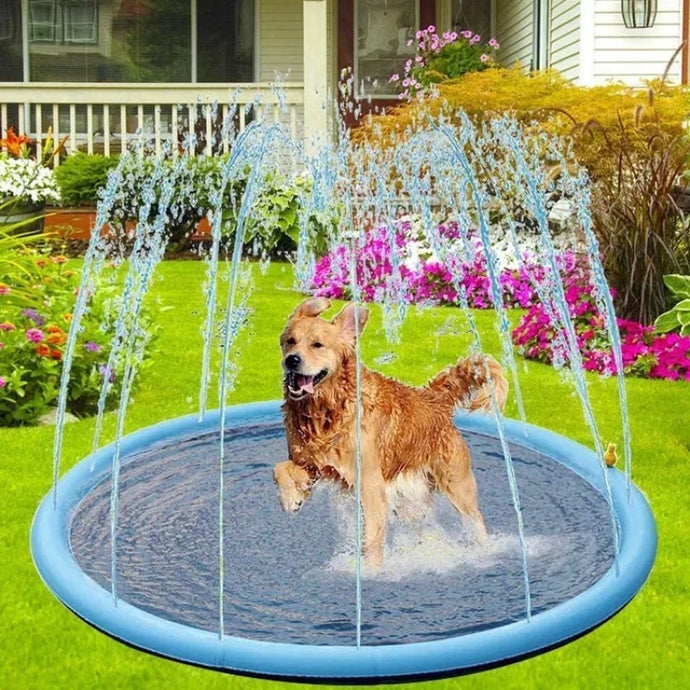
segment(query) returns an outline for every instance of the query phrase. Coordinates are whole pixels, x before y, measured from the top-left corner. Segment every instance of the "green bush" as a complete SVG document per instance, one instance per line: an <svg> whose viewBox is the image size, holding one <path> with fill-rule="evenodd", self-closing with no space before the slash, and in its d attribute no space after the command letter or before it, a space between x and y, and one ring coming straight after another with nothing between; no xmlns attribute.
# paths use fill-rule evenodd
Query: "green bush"
<svg viewBox="0 0 690 690"><path fill-rule="evenodd" d="M214 196L220 193L226 157L197 156L163 160L164 173L154 178L157 161L132 157L124 164L123 177L126 181L115 193L111 224L126 236L128 228L140 218L146 192L152 179L156 179L153 190L149 190L153 199L147 218L148 222L154 222L159 213L159 205L164 185L175 184L175 193L166 214L166 231L168 235L168 244L179 249L189 246L191 233L201 219L215 211ZM245 231L246 245L259 247L262 252L282 252L295 251L300 230L301 216L300 210L311 192L310 178L296 177L291 179L269 172L258 181L259 191L247 216ZM222 202L222 232L225 243L232 238L250 172L249 169L226 185ZM328 224L336 220L312 217L308 221L311 236L325 239Z"/></svg>
<svg viewBox="0 0 690 690"><path fill-rule="evenodd" d="M656 319L655 324L656 331L660 333L666 333L675 331L679 331L682 336L690 335L690 275L665 275L664 282L671 292L676 303L672 309L662 314Z"/></svg>
<svg viewBox="0 0 690 690"><path fill-rule="evenodd" d="M427 28L416 33L417 43L414 56L406 61L401 84L403 88L402 94L403 98L424 94L430 85L458 78L469 72L481 71L496 65L495 53L499 46L495 38L483 43L481 37L470 30L462 31L459 35L455 32L437 33L435 26L431 25ZM389 81L396 82L401 81L401 75L393 74Z"/></svg>
<svg viewBox="0 0 690 690"><path fill-rule="evenodd" d="M591 87L574 85L554 69L529 72L518 66L509 69L499 68L470 72L457 79L445 81L437 86L438 95L423 100L400 104L386 113L369 118L352 133L353 140L379 148L395 148L402 138L428 122L428 117L443 115L453 123L458 122L457 114L461 109L477 124L497 115L510 115L526 126L561 136L571 136L578 161L586 167L592 177L607 176L615 170L618 156L609 144L620 145L619 137L625 137L625 130L615 129L620 120L626 129L642 116L641 127L674 135L684 134L690 105L690 89L686 86L655 83L653 90L654 119L650 118L649 92L618 83ZM590 126L594 120L610 134L608 142L598 128Z"/></svg>
<svg viewBox="0 0 690 690"><path fill-rule="evenodd" d="M2 259L2 248L0 242L0 263L3 267L4 282L0 283L0 426L14 426L34 423L57 403L66 342L75 296L79 283L79 274L64 256L49 256L29 247L20 250L21 266L12 266ZM109 406L118 400L124 363L120 361L111 373L106 371L115 318L120 308L113 288L103 283L92 298L91 307L82 322L83 329L73 357L68 390L67 410L80 417L96 413L104 375L110 374L112 382L108 402ZM142 320L143 327L153 334L151 318L145 313ZM16 299L16 291L25 291L28 284L30 292ZM148 350L144 351L143 366L148 362Z"/></svg>
<svg viewBox="0 0 690 690"><path fill-rule="evenodd" d="M99 198L98 191L105 186L109 171L117 165L117 157L107 157L100 155L91 155L83 153L75 153L65 158L63 162L56 168L55 173L61 196L61 205L68 206L96 205Z"/></svg>

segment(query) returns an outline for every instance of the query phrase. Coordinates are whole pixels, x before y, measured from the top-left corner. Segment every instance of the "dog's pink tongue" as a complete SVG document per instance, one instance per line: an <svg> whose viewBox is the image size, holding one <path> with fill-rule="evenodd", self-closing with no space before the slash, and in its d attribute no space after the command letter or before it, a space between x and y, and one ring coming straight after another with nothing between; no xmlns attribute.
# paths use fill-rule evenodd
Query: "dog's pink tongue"
<svg viewBox="0 0 690 690"><path fill-rule="evenodd" d="M313 384L313 376L297 375L296 382L300 390L303 390L309 393L313 393L314 389Z"/></svg>

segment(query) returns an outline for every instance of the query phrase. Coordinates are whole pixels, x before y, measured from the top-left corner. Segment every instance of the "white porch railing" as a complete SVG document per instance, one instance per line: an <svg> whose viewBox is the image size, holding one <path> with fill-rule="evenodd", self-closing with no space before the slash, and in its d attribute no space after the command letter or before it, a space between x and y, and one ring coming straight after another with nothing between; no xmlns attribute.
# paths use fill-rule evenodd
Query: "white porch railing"
<svg viewBox="0 0 690 690"><path fill-rule="evenodd" d="M236 126L241 133L251 120L264 118L283 123L294 138L303 136L304 87L302 83L291 82L280 84L280 98L272 85L265 83L237 84L68 84L50 83L0 84L0 125L3 135L8 126L14 126L17 133L27 135L37 141L37 156L41 154L50 127L54 142L68 136L65 146L68 153L79 150L107 155L117 153L144 137L152 143L157 154L161 152L166 142L178 142L180 147L193 131L197 143L191 153L210 155L228 151L229 143L222 127L234 103L238 106L234 118ZM178 144L171 147L174 156L178 151Z"/></svg>

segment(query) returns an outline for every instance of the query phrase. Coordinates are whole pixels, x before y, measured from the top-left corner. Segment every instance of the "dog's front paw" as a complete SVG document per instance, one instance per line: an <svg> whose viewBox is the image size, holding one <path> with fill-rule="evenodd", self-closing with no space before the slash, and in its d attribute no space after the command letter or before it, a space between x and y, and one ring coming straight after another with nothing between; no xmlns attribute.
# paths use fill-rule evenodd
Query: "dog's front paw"
<svg viewBox="0 0 690 690"><path fill-rule="evenodd" d="M273 476L278 488L280 502L283 509L286 513L295 513L299 511L304 501L308 496L311 489L311 480L309 475L303 468L288 460L276 465L274 469Z"/></svg>

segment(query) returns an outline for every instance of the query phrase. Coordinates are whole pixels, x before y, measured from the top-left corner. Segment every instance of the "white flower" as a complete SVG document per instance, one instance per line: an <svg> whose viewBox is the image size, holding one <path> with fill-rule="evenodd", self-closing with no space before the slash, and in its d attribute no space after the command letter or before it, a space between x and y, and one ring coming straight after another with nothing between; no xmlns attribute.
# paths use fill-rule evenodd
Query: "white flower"
<svg viewBox="0 0 690 690"><path fill-rule="evenodd" d="M0 199L7 198L17 198L34 203L56 202L60 201L59 189L52 170L41 165L35 161L30 159L0 158Z"/></svg>

